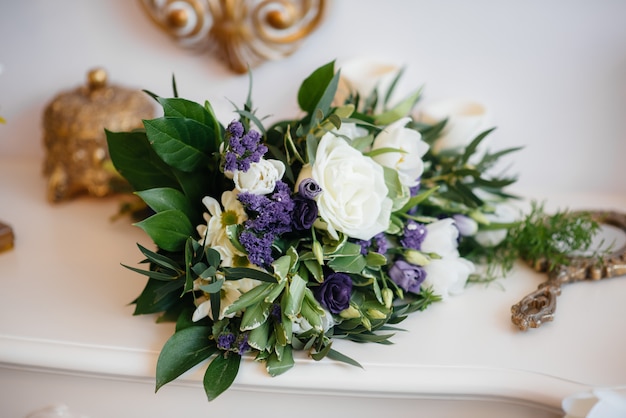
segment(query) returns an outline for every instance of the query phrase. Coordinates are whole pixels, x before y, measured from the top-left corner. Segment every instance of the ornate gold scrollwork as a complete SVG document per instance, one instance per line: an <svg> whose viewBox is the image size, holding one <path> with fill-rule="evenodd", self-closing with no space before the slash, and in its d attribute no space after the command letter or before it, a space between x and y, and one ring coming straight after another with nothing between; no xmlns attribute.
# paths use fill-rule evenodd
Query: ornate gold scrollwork
<svg viewBox="0 0 626 418"><path fill-rule="evenodd" d="M317 28L323 17L326 0L141 0L146 12L158 26L185 47L198 50L214 50L234 72L243 73L267 60L283 58L293 53L301 41Z"/></svg>

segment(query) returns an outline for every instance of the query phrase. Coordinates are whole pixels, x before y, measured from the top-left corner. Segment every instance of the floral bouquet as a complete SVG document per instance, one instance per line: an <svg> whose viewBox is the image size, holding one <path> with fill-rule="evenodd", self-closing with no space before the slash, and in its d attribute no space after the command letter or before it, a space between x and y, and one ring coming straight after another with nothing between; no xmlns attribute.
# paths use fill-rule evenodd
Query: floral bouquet
<svg viewBox="0 0 626 418"><path fill-rule="evenodd" d="M215 399L234 382L242 356L253 356L274 377L294 366L293 350L304 350L316 361L325 357L359 366L357 361L333 349L333 340L340 338L358 342L389 343L397 324L409 315L464 289L468 280L484 280L491 268L479 275L475 266L480 261L507 269L517 257L531 258L545 255L551 240L529 247L523 232L546 227L538 207L526 220L503 219L501 208L512 197L503 190L516 179L488 174L497 161L517 148L492 153L479 150L491 130L480 132L465 146L450 148L439 143L445 136L447 119L426 123L411 115L421 95L419 90L390 105L401 71L365 92L356 90L348 77L342 77L331 62L315 70L302 84L297 94L302 117L265 126L253 107L249 95L243 108L236 108L236 118L223 127L208 102L202 105L178 97L164 98L150 93L163 107L164 117L144 121L145 130L119 133L107 132L109 151L116 168L152 212L137 224L151 237L157 247L154 251L139 245L147 269L125 266L148 278L145 288L135 301L135 314L162 313L160 320L176 320L176 330L161 351L156 370L156 390L205 360L209 360L203 383L209 400ZM587 237L580 228L573 233L582 247ZM557 230L574 231L558 224Z"/></svg>

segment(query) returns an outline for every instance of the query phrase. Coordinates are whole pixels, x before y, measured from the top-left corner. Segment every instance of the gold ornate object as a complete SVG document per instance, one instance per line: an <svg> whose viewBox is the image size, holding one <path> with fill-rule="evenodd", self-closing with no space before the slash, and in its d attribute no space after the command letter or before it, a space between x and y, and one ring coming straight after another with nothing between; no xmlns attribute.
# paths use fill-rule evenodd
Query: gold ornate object
<svg viewBox="0 0 626 418"><path fill-rule="evenodd" d="M0 222L0 252L7 251L13 248L14 244L14 235L13 230L10 225Z"/></svg>
<svg viewBox="0 0 626 418"><path fill-rule="evenodd" d="M155 115L155 106L144 92L107 84L107 73L102 69L95 69L88 72L86 85L60 94L51 101L45 110L43 119L44 135L43 141L46 151L43 173L48 177L47 197L50 202L58 202L85 193L99 197L113 193L113 185L120 180L110 161L104 128L113 131L126 131L142 127L142 119L152 119Z"/></svg>
<svg viewBox="0 0 626 418"><path fill-rule="evenodd" d="M607 254L599 256L582 255L572 256L569 264L559 266L550 272L548 280L540 285L538 289L525 297L518 303L512 307L512 321L519 329L524 331L529 328L536 328L545 323L553 320L556 308L556 298L561 292L561 288L563 284L586 280L598 280L617 276L626 275L626 243L616 248L611 248ZM598 211L591 214L593 219L600 224L610 225L626 233L626 214L609 211ZM534 267L537 271L546 272L549 264L549 260L540 260Z"/></svg>
<svg viewBox="0 0 626 418"><path fill-rule="evenodd" d="M141 0L147 13L158 26L185 47L198 50L213 49L222 60L236 73L246 73L250 67L254 67L268 60L280 59L293 53L303 39L316 29L321 22L327 0L146 0Z"/></svg>

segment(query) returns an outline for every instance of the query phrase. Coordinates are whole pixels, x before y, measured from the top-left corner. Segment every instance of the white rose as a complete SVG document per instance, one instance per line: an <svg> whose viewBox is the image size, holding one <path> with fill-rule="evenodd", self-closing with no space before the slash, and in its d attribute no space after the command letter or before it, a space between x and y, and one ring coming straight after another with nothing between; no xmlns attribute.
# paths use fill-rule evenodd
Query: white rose
<svg viewBox="0 0 626 418"><path fill-rule="evenodd" d="M350 146L345 140L337 137L332 133L327 133L321 138L317 151L315 161L311 168L311 176L321 188L323 192L316 198L320 216L327 224L328 232L334 239L338 238L337 230L354 238L368 240L377 234L386 230L389 226L392 202L387 196L388 190L386 186L382 167Z"/></svg>
<svg viewBox="0 0 626 418"><path fill-rule="evenodd" d="M457 240L460 232L456 226L453 218L445 218L440 220L430 223L425 226L427 232L420 248L424 253L435 253L441 257L454 256L458 256L458 244Z"/></svg>
<svg viewBox="0 0 626 418"><path fill-rule="evenodd" d="M259 195L263 195L273 192L275 187L276 181L281 179L285 171L285 166L280 160L270 160L262 159L256 163L251 163L250 168L245 172L238 170L233 173L233 179L236 189L241 192L246 192Z"/></svg>
<svg viewBox="0 0 626 418"><path fill-rule="evenodd" d="M391 124L381 131L376 137L372 146L372 150L384 148L392 148L400 150L404 152L387 152L374 156L373 159L381 165L394 169L398 172L400 182L407 187L413 187L417 185L424 169L423 156L429 149L429 145L423 141L419 132L405 127L411 119L407 117L399 120Z"/></svg>
<svg viewBox="0 0 626 418"><path fill-rule="evenodd" d="M479 103L462 99L450 99L432 103L425 106L421 109L419 119L424 122L432 124L440 122L447 118L448 120L441 135L432 146L435 153L445 149L461 149L467 146L480 133L491 127L491 123L489 113L485 106ZM480 153L487 145L488 136L481 143L478 150Z"/></svg>
<svg viewBox="0 0 626 418"><path fill-rule="evenodd" d="M619 388L617 389L595 389L590 392L584 393L579 393L565 398L562 403L562 408L566 414L564 418L615 418L626 417L626 388Z"/></svg>
<svg viewBox="0 0 626 418"><path fill-rule="evenodd" d="M469 277L475 270L474 264L467 260L461 257L452 255L439 259L433 259L428 264L423 267L426 273L426 277L421 286L424 288L431 288L435 294L440 295L445 301L450 295L454 295L462 293Z"/></svg>

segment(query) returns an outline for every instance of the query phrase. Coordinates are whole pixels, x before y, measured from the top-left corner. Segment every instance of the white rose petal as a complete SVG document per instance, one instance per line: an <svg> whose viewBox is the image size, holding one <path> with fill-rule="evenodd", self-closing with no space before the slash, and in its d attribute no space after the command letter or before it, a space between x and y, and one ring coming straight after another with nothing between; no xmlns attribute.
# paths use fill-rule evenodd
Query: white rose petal
<svg viewBox="0 0 626 418"><path fill-rule="evenodd" d="M404 127L409 123L411 119L407 117L399 120L391 124L381 131L376 137L372 146L372 150L384 148L392 148L400 150L404 152L385 152L372 158L381 165L394 169L398 172L400 182L407 187L413 187L417 185L424 169L423 156L429 149L429 145L423 141L418 131Z"/></svg>
<svg viewBox="0 0 626 418"><path fill-rule="evenodd" d="M435 253L441 257L454 256L458 256L458 244L457 240L459 233L459 231L455 224L454 219L450 218L445 218L426 225L426 235L421 245L420 249L426 253Z"/></svg>
<svg viewBox="0 0 626 418"><path fill-rule="evenodd" d="M241 192L246 192L259 195L263 195L273 192L275 187L276 181L281 179L285 171L285 166L280 160L270 160L262 159L256 163L251 163L250 168L245 172L238 170L233 173L233 179L236 189Z"/></svg>
<svg viewBox="0 0 626 418"><path fill-rule="evenodd" d="M338 239L337 230L354 238L366 240L387 229L389 225L392 206L392 201L387 197L388 191L385 181L382 167L350 146L345 140L337 137L332 133L327 133L321 139L317 150L316 159L311 168L311 176L321 188L322 192L317 198L319 214L327 224L328 232L334 239Z"/></svg>
<svg viewBox="0 0 626 418"><path fill-rule="evenodd" d="M494 213L484 215L487 221L498 223L511 223L516 221L518 216L518 211L511 206L506 204L498 204L495 208ZM506 238L508 231L507 229L496 229L477 232L474 238L481 245L485 247L492 247L497 245L503 241Z"/></svg>
<svg viewBox="0 0 626 418"><path fill-rule="evenodd" d="M474 264L467 260L461 257L450 256L439 259L434 259L429 263L423 267L426 272L426 277L421 286L425 288L431 287L434 293L441 296L445 300L451 295L456 295L462 293L469 277L475 270Z"/></svg>

